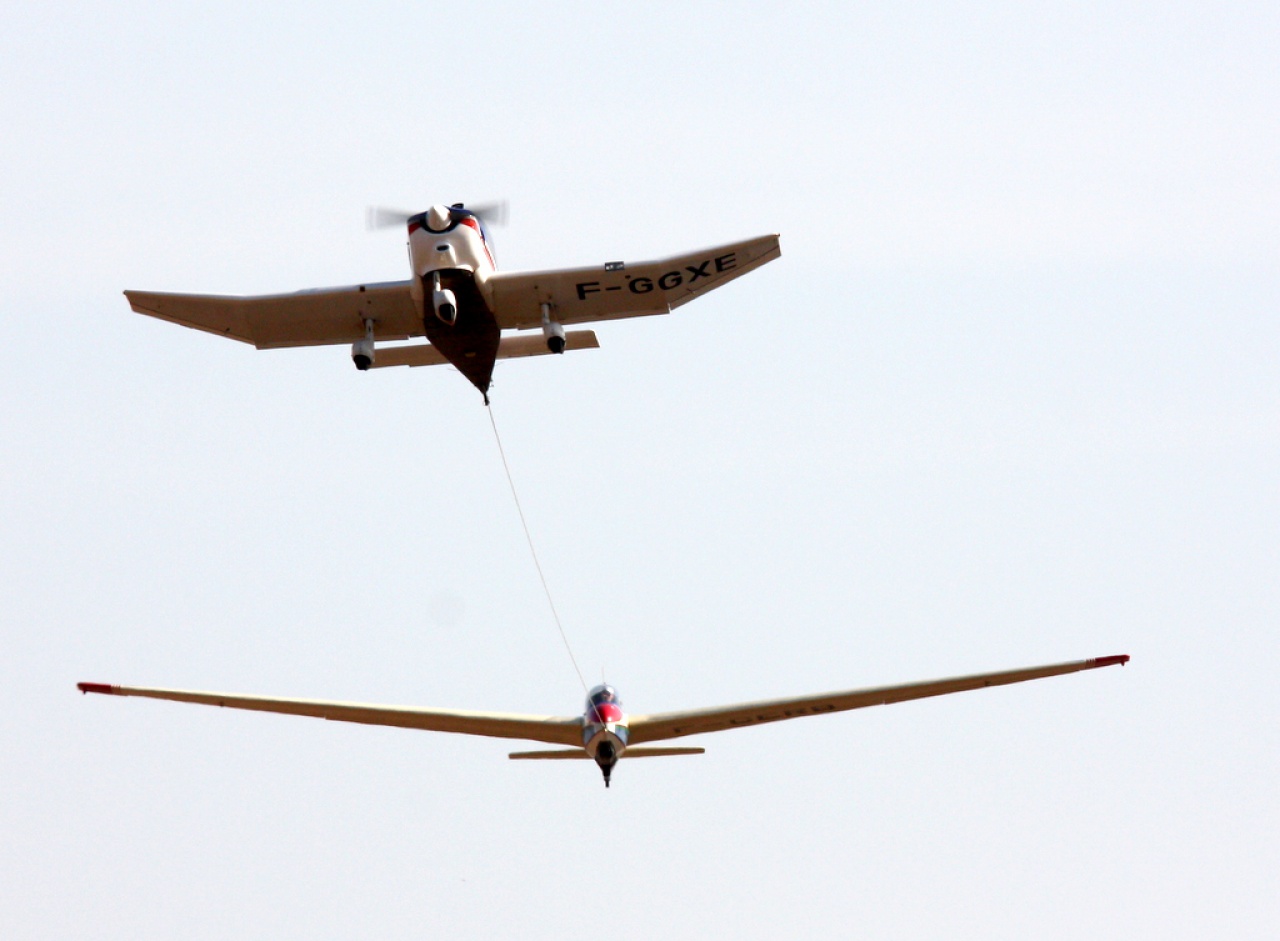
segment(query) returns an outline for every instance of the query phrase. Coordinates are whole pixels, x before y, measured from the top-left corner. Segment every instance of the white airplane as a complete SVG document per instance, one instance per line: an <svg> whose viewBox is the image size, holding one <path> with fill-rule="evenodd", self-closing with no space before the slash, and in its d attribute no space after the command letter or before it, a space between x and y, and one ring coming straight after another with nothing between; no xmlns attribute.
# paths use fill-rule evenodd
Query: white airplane
<svg viewBox="0 0 1280 941"><path fill-rule="evenodd" d="M221 693L127 687L85 682L76 685L80 692L153 698L250 710L316 717L330 720L505 738L522 739L570 747L551 750L513 752L511 759L589 759L597 762L608 788L613 768L620 758L703 754L702 747L643 747L648 743L776 721L899 702L1030 680L1127 663L1129 655L1117 655L1066 663L893 686L830 693L710 708L627 717L614 688L605 684L590 690L583 715L572 718L247 696Z"/></svg>
<svg viewBox="0 0 1280 941"><path fill-rule="evenodd" d="M498 272L486 224L505 214L505 204L469 209L457 203L406 216L389 210L370 210L370 227L407 223L411 279L310 290L295 293L247 297L124 291L133 311L249 343L260 349L350 343L356 368L452 364L487 397L495 360L599 347L593 330L566 332L565 325L665 313L781 255L777 235L770 235L650 262L630 263L615 261L592 267L544 271ZM425 336L428 342L375 350L376 343ZM540 330L542 335L502 335L504 331Z"/></svg>

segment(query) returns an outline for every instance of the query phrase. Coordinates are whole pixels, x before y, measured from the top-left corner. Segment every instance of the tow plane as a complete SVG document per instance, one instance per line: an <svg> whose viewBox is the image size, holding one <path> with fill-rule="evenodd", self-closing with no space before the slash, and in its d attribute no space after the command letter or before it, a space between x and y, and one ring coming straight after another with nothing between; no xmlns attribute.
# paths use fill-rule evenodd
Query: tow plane
<svg viewBox="0 0 1280 941"><path fill-rule="evenodd" d="M1015 683L1127 663L1127 654L938 680L683 711L627 716L613 686L601 685L590 690L582 716L562 717L375 705L316 700L271 698L224 693L129 687L83 682L76 685L80 692L159 699L256 711L316 717L330 720L532 741L560 746L556 749L512 752L510 759L591 759L598 765L608 788L614 766L623 757L632 758L703 754L703 747L655 746L649 744L688 736Z"/></svg>
<svg viewBox="0 0 1280 941"><path fill-rule="evenodd" d="M613 261L589 267L540 271L498 271L488 224L505 222L505 203L469 208L458 202L411 214L382 209L369 210L370 228L406 225L411 272L410 279L260 296L234 296L124 291L133 311L266 349L350 343L356 369L452 364L484 395L486 404L496 360L599 347L594 330L565 330L569 326L615 319L664 314L780 256L779 236L769 235L648 262ZM428 342L386 347L378 344L421 338Z"/></svg>

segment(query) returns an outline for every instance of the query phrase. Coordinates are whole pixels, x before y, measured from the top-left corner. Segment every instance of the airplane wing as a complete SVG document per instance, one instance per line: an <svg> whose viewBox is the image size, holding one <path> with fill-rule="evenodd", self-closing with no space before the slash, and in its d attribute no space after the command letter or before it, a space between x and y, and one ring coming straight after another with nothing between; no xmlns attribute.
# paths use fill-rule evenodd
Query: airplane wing
<svg viewBox="0 0 1280 941"><path fill-rule="evenodd" d="M288 294L256 296L229 296L125 291L125 295L135 312L249 343L260 349L350 343L365 337L364 320L375 319L375 337L379 340L399 340L422 335L424 330L413 305L407 280L311 290Z"/></svg>
<svg viewBox="0 0 1280 941"><path fill-rule="evenodd" d="M534 272L495 272L485 283L498 324L503 329L526 329L541 326L541 303L554 304L556 322L570 324L664 313L780 256L779 236L770 235L656 261L637 263L612 262L594 267Z"/></svg>
<svg viewBox="0 0 1280 941"><path fill-rule="evenodd" d="M410 707L371 705L344 702L258 697L210 692L125 687L98 683L78 683L80 692L159 699L255 711L315 717L329 720L504 738L524 739L555 744L581 746L581 719Z"/></svg>
<svg viewBox="0 0 1280 941"><path fill-rule="evenodd" d="M993 686L1004 685L1125 663L1130 659L1127 654L1052 665L885 687L828 693L791 699L765 701L705 709L629 717L629 743L636 744L771 722L924 698Z"/></svg>

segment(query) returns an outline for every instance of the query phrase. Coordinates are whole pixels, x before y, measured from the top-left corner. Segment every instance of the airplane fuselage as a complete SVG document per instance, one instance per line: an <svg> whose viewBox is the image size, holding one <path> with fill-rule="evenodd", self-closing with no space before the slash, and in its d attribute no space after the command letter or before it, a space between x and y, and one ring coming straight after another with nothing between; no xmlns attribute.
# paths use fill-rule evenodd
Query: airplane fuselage
<svg viewBox="0 0 1280 941"><path fill-rule="evenodd" d="M408 247L412 276L409 290L429 342L483 393L487 395L502 333L483 288L496 266L489 238L481 220L463 208L437 205L408 219Z"/></svg>

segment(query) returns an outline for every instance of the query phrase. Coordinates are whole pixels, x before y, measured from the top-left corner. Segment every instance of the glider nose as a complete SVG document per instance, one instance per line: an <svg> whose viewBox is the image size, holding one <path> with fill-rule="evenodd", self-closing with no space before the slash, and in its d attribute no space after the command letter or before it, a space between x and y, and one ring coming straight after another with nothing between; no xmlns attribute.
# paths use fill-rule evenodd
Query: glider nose
<svg viewBox="0 0 1280 941"><path fill-rule="evenodd" d="M623 717L623 712L620 706L615 703L596 703L592 708L594 721L601 724L614 724L622 721Z"/></svg>

